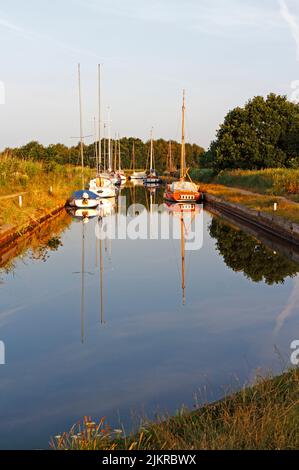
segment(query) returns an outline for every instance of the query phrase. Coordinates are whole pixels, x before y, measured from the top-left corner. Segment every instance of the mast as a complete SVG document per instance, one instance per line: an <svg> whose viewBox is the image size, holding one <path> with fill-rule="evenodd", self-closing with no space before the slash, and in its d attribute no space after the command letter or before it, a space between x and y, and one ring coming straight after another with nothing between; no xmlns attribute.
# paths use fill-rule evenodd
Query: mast
<svg viewBox="0 0 299 470"><path fill-rule="evenodd" d="M181 163L180 178L182 181L185 177L185 171L186 173L185 164L185 108L185 90L183 90L183 96L182 115L182 134L181 153Z"/></svg>
<svg viewBox="0 0 299 470"><path fill-rule="evenodd" d="M111 132L110 121L110 117L111 111L109 106L108 111L108 171L109 173L112 171L111 158Z"/></svg>
<svg viewBox="0 0 299 470"><path fill-rule="evenodd" d="M104 158L104 162L102 163L104 163L103 168L105 173L106 171L106 123L104 123L104 156L103 154Z"/></svg>
<svg viewBox="0 0 299 470"><path fill-rule="evenodd" d="M118 135L118 149L119 165L119 173L121 170L121 148L120 139L120 135Z"/></svg>
<svg viewBox="0 0 299 470"><path fill-rule="evenodd" d="M101 135L101 66L102 65L98 64L98 162L97 173L99 174L101 170L102 160L102 156Z"/></svg>
<svg viewBox="0 0 299 470"><path fill-rule="evenodd" d="M153 166L153 128L151 128L151 140L150 155L150 171L152 170Z"/></svg>
<svg viewBox="0 0 299 470"><path fill-rule="evenodd" d="M185 288L186 290L185 281L185 242L184 223L183 212L181 208L181 251L182 279L182 291L183 305L187 304L186 303L186 293Z"/></svg>
<svg viewBox="0 0 299 470"><path fill-rule="evenodd" d="M173 170L172 155L172 143L170 139L169 144L169 172L172 172Z"/></svg>
<svg viewBox="0 0 299 470"><path fill-rule="evenodd" d="M95 150L96 167L96 171L98 175L98 150L97 139L96 122L96 117L94 117L94 136L95 142L94 140Z"/></svg>
<svg viewBox="0 0 299 470"><path fill-rule="evenodd" d="M81 83L81 75L80 62L78 65L78 83L79 99L79 103L80 123L80 147L81 161L82 181L82 187L83 191L85 186L84 181L84 154L83 133L83 129L82 108L82 104Z"/></svg>
<svg viewBox="0 0 299 470"><path fill-rule="evenodd" d="M133 172L135 172L135 167L136 163L135 162L135 142L133 142L132 156Z"/></svg>

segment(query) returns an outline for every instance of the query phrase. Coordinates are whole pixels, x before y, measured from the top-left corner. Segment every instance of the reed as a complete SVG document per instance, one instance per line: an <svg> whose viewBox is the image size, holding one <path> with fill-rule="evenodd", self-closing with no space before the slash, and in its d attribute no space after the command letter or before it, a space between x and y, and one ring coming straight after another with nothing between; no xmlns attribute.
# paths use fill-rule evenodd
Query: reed
<svg viewBox="0 0 299 470"><path fill-rule="evenodd" d="M156 422L145 422L138 432L129 436L125 436L123 430L114 430L102 419L98 425L89 418L85 418L83 424L75 426L68 432L54 438L50 444L53 449L100 450L223 450L231 449L236 450L283 450L299 449L299 371L294 369L278 377L257 377L255 384L216 403L204 406L192 412L184 409L175 417L163 417Z"/></svg>

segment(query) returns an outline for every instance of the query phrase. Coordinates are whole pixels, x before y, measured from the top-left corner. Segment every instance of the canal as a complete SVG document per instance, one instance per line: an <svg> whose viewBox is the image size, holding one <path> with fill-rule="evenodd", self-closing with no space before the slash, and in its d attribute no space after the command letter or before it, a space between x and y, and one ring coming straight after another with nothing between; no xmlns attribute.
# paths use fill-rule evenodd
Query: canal
<svg viewBox="0 0 299 470"><path fill-rule="evenodd" d="M299 267L287 250L280 250L242 230L238 227L199 207L194 217L202 220L202 242L195 250L182 250L182 239L97 239L96 228L116 219L120 208L83 220L80 214L64 213L34 235L16 251L13 258L2 258L0 274L0 339L5 347L5 365L0 365L0 448L47 448L50 438L67 430L86 415L96 420L106 416L112 427L133 429L145 415L150 418L167 413L174 414L184 405L191 409L200 404L213 401L253 380L258 371L279 373L290 361L290 343L299 337ZM150 193L142 187L127 187L122 192L128 207L133 202L142 204L154 217L156 203L162 203L162 191ZM167 207L171 217L182 224L181 215Z"/></svg>

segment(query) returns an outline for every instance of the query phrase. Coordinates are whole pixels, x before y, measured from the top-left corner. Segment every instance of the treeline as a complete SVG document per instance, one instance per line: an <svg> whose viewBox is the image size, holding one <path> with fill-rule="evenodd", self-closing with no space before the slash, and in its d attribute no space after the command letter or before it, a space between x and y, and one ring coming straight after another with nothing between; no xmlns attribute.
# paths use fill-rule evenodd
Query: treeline
<svg viewBox="0 0 299 470"><path fill-rule="evenodd" d="M17 148L6 148L3 153L25 160L42 161L47 163L50 167L54 164L70 164L77 165L81 163L79 142L76 146L68 147L63 144L52 144L46 147L35 140L21 147ZM136 138L123 138L120 140L122 169L130 169L132 165L133 144L135 148L135 168L149 168L149 159L150 143ZM166 170L169 143L163 139L154 140L154 150L155 166L158 171L162 172ZM186 144L186 157L187 165L191 168L198 168L201 156L205 153L203 148L195 144ZM96 166L96 158L95 143L88 145L84 145L84 164L92 168ZM172 142L172 158L174 166L179 167L181 145L177 142ZM102 163L104 160L104 154L108 165L108 141L102 141ZM112 158L114 158L115 141L111 139L111 150Z"/></svg>
<svg viewBox="0 0 299 470"><path fill-rule="evenodd" d="M216 173L226 169L241 169L256 170L268 168L299 168L299 105L288 101L285 96L271 94L265 99L259 95L249 101L243 108L237 107L228 113L208 151L200 157L201 167L214 169Z"/></svg>

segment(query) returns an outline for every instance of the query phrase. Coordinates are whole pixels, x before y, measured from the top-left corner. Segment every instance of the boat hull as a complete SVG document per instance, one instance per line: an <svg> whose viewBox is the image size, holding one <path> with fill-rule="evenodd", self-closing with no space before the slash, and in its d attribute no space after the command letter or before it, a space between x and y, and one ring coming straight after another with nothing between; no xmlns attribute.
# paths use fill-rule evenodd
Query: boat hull
<svg viewBox="0 0 299 470"><path fill-rule="evenodd" d="M76 199L72 201L71 205L77 208L82 209L90 209L95 208L98 206L99 202L98 200L86 199Z"/></svg>
<svg viewBox="0 0 299 470"><path fill-rule="evenodd" d="M166 191L164 195L164 199L170 202L177 203L195 202L199 202L202 196L201 192L181 191L176 191L172 192L170 191Z"/></svg>

